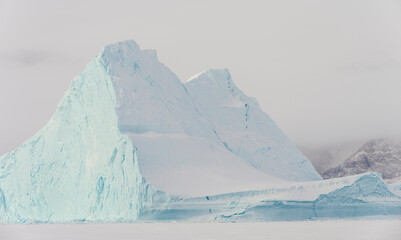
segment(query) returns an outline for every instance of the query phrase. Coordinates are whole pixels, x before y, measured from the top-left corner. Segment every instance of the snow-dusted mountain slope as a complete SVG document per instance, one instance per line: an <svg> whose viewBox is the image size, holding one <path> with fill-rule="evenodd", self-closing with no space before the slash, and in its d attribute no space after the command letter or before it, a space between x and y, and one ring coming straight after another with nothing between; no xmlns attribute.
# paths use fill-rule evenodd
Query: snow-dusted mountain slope
<svg viewBox="0 0 401 240"><path fill-rule="evenodd" d="M391 139L389 138L383 138L381 139L375 139L366 143L346 160L345 162L338 166L326 170L322 175L325 179L346 176L368 172L377 172L382 174L383 178L388 181L398 181L401 177L401 140L396 138Z"/></svg>
<svg viewBox="0 0 401 240"><path fill-rule="evenodd" d="M223 68L222 70L210 70L194 76L185 83L189 93L195 100L201 114L209 119L213 125L215 133L224 144L227 149L241 158L246 160L256 168L264 172L282 179L293 181L319 180L321 178L309 161L284 134L277 126L268 115L261 110L256 100L245 95L234 83L228 70Z"/></svg>

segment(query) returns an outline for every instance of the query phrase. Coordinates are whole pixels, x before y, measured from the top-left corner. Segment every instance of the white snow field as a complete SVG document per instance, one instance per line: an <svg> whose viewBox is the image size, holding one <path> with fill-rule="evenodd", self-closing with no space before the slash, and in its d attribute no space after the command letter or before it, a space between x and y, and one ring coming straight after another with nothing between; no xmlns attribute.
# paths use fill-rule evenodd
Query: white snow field
<svg viewBox="0 0 401 240"><path fill-rule="evenodd" d="M0 157L0 222L16 223L33 222L123 222L146 221L216 221L220 222L281 221L336 218L349 218L386 215L401 216L401 199L395 186L390 190L379 174L371 173L323 181L311 164L258 105L255 99L249 98L236 87L227 69L206 71L193 77L184 84L158 59L154 50L141 50L134 41L126 41L106 46L87 66L83 73L75 78L48 124L40 131L15 150Z"/></svg>
<svg viewBox="0 0 401 240"><path fill-rule="evenodd" d="M164 239L168 240L191 239L219 239L240 240L249 239L300 240L399 240L401 236L401 220L358 220L354 221L346 220L336 221L314 221L290 222L246 223L147 223L123 224L53 224L11 225L0 225L0 239L11 240L68 240L72 239L77 240L108 240L112 239L125 240L137 239L146 240Z"/></svg>
<svg viewBox="0 0 401 240"><path fill-rule="evenodd" d="M152 132L138 134L128 134L132 142L137 148L137 155L141 174L159 190L164 191L173 195L185 197L194 197L244 191L252 189L264 189L274 183L287 182L265 174L260 171L219 145L215 144L200 137L193 137L183 134L163 134Z"/></svg>

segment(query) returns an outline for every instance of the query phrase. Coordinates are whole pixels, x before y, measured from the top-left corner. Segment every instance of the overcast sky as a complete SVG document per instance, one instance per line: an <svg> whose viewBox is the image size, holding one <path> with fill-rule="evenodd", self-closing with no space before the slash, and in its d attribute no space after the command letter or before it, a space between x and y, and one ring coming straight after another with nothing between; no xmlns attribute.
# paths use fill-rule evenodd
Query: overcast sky
<svg viewBox="0 0 401 240"><path fill-rule="evenodd" d="M54 113L58 103L72 80L99 51L106 44L133 38L143 48L156 49L161 60L184 81L194 74L207 69L227 67L231 72L234 81L246 94L257 98L261 106L296 144L313 146L401 133L401 1L370 0L302 1L217 1L166 1L62 1L0 0L0 154L12 150L43 127Z"/></svg>

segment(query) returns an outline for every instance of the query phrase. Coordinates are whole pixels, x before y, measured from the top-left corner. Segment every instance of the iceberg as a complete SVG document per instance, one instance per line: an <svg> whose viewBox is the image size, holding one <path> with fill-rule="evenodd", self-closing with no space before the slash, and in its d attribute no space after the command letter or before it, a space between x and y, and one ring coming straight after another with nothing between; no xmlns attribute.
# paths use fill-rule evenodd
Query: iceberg
<svg viewBox="0 0 401 240"><path fill-rule="evenodd" d="M366 174L314 182L285 183L275 184L266 189L190 198L180 198L172 200L168 207L159 207L155 205L151 208L145 209L138 219L142 221L183 221L206 222L214 221L221 222L277 221L290 221L355 218L379 216L401 217L401 197L391 192L379 173L366 173Z"/></svg>
<svg viewBox="0 0 401 240"><path fill-rule="evenodd" d="M117 222L178 220L189 221L255 221L313 219L324 217L341 217L375 215L399 215L399 196L391 191L378 175L368 174L323 181L311 164L258 105L255 99L248 97L236 87L227 69L206 71L195 76L184 84L164 64L160 63L154 50L141 50L133 40L106 46L87 66L83 73L76 77L60 103L54 115L45 127L15 150L0 157L0 221L12 223L19 222ZM350 214L338 214L338 209L346 209L350 206L361 206L361 210ZM349 205L343 205L344 198Z"/></svg>
<svg viewBox="0 0 401 240"><path fill-rule="evenodd" d="M89 63L84 72L73 81L70 88L58 106L56 113L44 128L14 151L0 157L0 192L1 196L0 219L5 222L48 221L62 222L77 221L118 221L124 219L135 220L149 195L154 191L144 180L139 172L138 163L133 146L129 138L121 133L118 127L118 117L115 110L116 98L111 79L99 56Z"/></svg>

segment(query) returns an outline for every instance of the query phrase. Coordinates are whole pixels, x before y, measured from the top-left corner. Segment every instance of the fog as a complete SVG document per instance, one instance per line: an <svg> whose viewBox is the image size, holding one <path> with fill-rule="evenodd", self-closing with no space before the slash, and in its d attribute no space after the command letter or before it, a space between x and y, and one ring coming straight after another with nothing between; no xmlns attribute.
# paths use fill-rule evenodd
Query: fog
<svg viewBox="0 0 401 240"><path fill-rule="evenodd" d="M42 1L0 0L0 154L12 150L43 127L54 113L58 103L72 80L106 44L133 38L143 48L157 49L159 58L164 63L184 81L194 74L207 69L227 67L231 72L234 81L247 95L256 97L262 107L297 145L312 146L401 134L401 1L348 0L330 1L321 0L311 1L187 1L71 1Z"/></svg>

